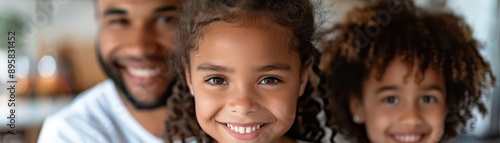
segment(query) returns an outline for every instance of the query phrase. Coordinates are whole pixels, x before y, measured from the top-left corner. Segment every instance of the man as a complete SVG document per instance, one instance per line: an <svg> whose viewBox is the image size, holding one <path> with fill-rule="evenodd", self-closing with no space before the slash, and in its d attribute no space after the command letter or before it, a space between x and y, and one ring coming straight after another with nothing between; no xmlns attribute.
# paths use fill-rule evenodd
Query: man
<svg viewBox="0 0 500 143"><path fill-rule="evenodd" d="M43 143L48 142L89 142L93 143L110 142L143 142L148 143L163 142L161 138L165 131L164 123L168 114L166 99L170 94L173 78L173 70L167 68L166 58L172 47L173 35L175 24L178 19L176 10L182 0L96 0L97 8L95 18L99 26L99 32L96 47L96 52L101 66L110 79L99 84L78 96L75 100L62 110L46 119L37 142Z"/></svg>

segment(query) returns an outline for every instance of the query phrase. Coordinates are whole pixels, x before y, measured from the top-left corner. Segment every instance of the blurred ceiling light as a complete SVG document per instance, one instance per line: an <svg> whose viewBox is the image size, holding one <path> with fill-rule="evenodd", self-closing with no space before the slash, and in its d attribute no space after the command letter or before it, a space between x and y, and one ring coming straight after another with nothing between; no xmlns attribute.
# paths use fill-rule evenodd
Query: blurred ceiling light
<svg viewBox="0 0 500 143"><path fill-rule="evenodd" d="M17 65L16 63L18 70L16 71L17 77L22 78L26 78L28 76L30 69L30 61L29 57L25 56L21 56L23 57L19 58Z"/></svg>
<svg viewBox="0 0 500 143"><path fill-rule="evenodd" d="M40 60L38 64L38 72L42 77L47 78L52 76L55 75L56 70L57 68L57 64L55 58L51 56L43 56Z"/></svg>

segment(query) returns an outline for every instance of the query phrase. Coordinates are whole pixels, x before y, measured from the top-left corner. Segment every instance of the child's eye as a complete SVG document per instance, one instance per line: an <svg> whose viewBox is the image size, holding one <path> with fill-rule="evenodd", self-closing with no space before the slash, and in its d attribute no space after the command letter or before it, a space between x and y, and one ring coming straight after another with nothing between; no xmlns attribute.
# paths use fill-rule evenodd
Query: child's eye
<svg viewBox="0 0 500 143"><path fill-rule="evenodd" d="M420 101L423 103L435 103L436 102L436 98L431 96L424 96L420 98Z"/></svg>
<svg viewBox="0 0 500 143"><path fill-rule="evenodd" d="M263 79L262 79L259 84L269 84L273 85L278 83L282 81L277 78L271 77L267 77Z"/></svg>
<svg viewBox="0 0 500 143"><path fill-rule="evenodd" d="M388 96L390 97L387 97L383 99L385 103L391 104L395 104L399 103L399 99L397 97L393 96Z"/></svg>
<svg viewBox="0 0 500 143"><path fill-rule="evenodd" d="M226 80L220 77L211 77L207 79L206 78L205 82L212 85L226 85L228 84Z"/></svg>

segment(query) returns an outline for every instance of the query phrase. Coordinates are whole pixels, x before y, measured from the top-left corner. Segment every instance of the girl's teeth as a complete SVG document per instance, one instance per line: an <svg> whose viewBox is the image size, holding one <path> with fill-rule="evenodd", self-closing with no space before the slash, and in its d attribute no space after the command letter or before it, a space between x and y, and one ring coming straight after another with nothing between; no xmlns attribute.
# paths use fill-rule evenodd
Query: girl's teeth
<svg viewBox="0 0 500 143"><path fill-rule="evenodd" d="M238 127L238 131L241 135L242 134L246 131L244 131L244 127Z"/></svg>
<svg viewBox="0 0 500 143"><path fill-rule="evenodd" d="M401 142L415 142L420 141L420 140L422 136L420 135L394 135L394 139Z"/></svg>
<svg viewBox="0 0 500 143"><path fill-rule="evenodd" d="M242 127L229 124L226 124L227 127L231 129L231 130L241 134L248 134L253 132L260 128L260 127L264 125L265 124L260 124L255 126L249 127Z"/></svg>

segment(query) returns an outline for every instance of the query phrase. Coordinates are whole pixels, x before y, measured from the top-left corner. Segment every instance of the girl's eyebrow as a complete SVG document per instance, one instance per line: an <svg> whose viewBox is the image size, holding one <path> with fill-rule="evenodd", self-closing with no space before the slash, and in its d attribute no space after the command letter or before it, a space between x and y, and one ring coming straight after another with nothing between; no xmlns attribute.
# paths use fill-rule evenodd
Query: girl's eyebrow
<svg viewBox="0 0 500 143"><path fill-rule="evenodd" d="M286 72L292 71L290 70L292 69L290 65L282 63L273 63L275 64L266 65L261 67L255 70L258 72L279 71ZM209 63L202 63L196 67L196 70L201 71L205 71L222 72L234 72L234 70L223 66Z"/></svg>
<svg viewBox="0 0 500 143"><path fill-rule="evenodd" d="M430 86L425 86L420 89L426 91L436 90L444 94L445 92L443 91L445 91L441 86L435 85L428 85Z"/></svg>
<svg viewBox="0 0 500 143"><path fill-rule="evenodd" d="M384 86L377 89L375 93L377 95L381 93L381 92L395 90L397 91L399 88L397 86L391 85L393 86Z"/></svg>
<svg viewBox="0 0 500 143"><path fill-rule="evenodd" d="M199 65L198 65L196 69L196 70L201 71L205 71L222 72L234 72L234 70L232 69L230 69L226 67L222 66L209 63L203 63Z"/></svg>
<svg viewBox="0 0 500 143"><path fill-rule="evenodd" d="M291 71L291 66L287 64L281 63L275 63L273 64L272 64L264 66L261 67L256 70L258 72L266 72L275 70L276 71L280 71L287 72Z"/></svg>

